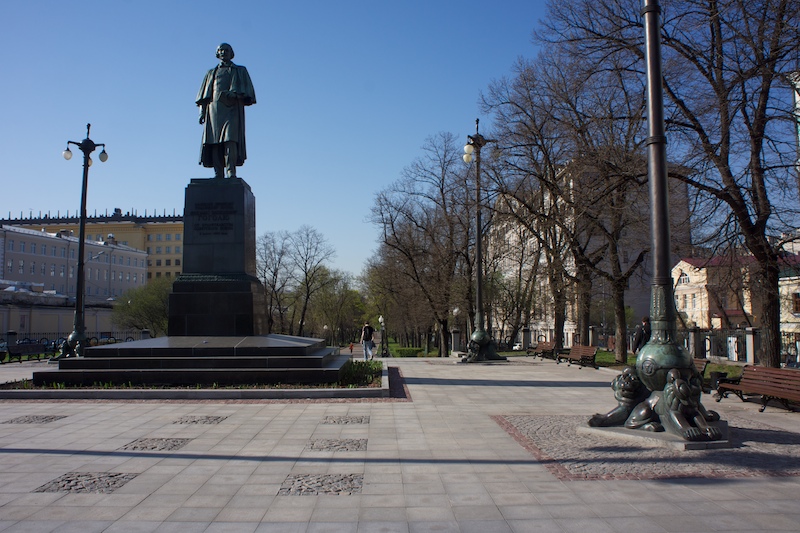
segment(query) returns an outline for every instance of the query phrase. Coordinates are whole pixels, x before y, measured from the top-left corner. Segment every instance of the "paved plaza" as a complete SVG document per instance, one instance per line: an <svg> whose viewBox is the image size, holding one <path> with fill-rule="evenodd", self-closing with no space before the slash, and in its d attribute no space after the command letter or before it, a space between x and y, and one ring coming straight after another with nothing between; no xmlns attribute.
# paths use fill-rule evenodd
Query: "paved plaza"
<svg viewBox="0 0 800 533"><path fill-rule="evenodd" d="M307 400L57 401L0 401L0 532L285 532L290 533L433 532L655 532L800 531L800 414L772 404L761 414L758 403L729 398L718 404L705 394L702 402L730 422L732 449L681 451L579 432L589 416L616 406L609 383L617 373L523 357L487 365L455 365L452 359L386 359L394 377L392 398ZM24 377L47 363L0 364L0 381Z"/></svg>

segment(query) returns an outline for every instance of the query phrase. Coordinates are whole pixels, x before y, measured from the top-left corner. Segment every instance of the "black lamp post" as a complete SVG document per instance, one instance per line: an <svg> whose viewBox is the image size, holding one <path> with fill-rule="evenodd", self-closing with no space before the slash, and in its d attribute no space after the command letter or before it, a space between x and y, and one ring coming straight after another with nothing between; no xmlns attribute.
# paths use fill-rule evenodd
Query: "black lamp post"
<svg viewBox="0 0 800 533"><path fill-rule="evenodd" d="M389 356L388 349L388 339L386 335L385 320L381 314L378 319L380 325L381 335L381 340L380 357L384 358Z"/></svg>
<svg viewBox="0 0 800 533"><path fill-rule="evenodd" d="M666 148L663 99L660 18L661 9L657 0L645 0L642 12L644 18L647 85L647 108L648 126L647 149L648 179L650 187L651 224L653 259L653 275L651 291L651 338L638 354L636 366L640 379L652 391L663 391L669 369L692 367L692 361L688 353L677 343L676 332L677 312L675 306L670 258L670 238Z"/></svg>
<svg viewBox="0 0 800 533"><path fill-rule="evenodd" d="M464 362L479 362L489 360L506 360L505 357L497 355L494 343L484 327L483 300L482 290L483 286L483 248L482 243L483 239L481 213L481 176L480 172L481 150L486 144L497 141L491 139L487 139L479 133L479 119L476 119L476 135L468 135L468 140L465 146L463 160L468 164L475 160L476 179L475 200L476 219L475 253L476 287L476 302L475 329L471 336L468 355L464 358Z"/></svg>
<svg viewBox="0 0 800 533"><path fill-rule="evenodd" d="M62 153L66 160L71 159L72 153L69 148L70 144L77 146L83 153L84 157L83 164L83 173L79 230L79 246L77 264L76 299L74 321L74 328L62 349L62 356L72 355L83 356L87 339L85 329L85 280L84 276L85 248L86 205L88 178L88 170L92 163L90 155L98 146L104 148L99 155L100 162L107 162L108 156L105 150L105 145L101 143L95 143L89 137L91 124L87 124L87 137L79 143L71 141L67 141L67 149Z"/></svg>

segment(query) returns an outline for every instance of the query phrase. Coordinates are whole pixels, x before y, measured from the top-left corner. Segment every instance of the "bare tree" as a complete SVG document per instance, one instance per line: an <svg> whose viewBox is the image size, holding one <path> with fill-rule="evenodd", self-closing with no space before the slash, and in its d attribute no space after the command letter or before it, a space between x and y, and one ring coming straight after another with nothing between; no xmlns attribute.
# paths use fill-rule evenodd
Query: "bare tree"
<svg viewBox="0 0 800 533"><path fill-rule="evenodd" d="M281 333L287 333L287 313L292 296L292 264L290 256L290 234L284 230L275 232L267 232L258 238L256 247L257 265L258 276L265 288L266 298L267 333L272 333L277 321L277 331Z"/></svg>
<svg viewBox="0 0 800 533"><path fill-rule="evenodd" d="M757 263L753 279L757 291L764 296L758 315L762 331L762 362L769 367L780 365L779 297L778 284L780 249L773 244L780 233L798 227L796 182L793 178L794 134L788 75L798 69L800 5L796 0L673 0L665 6L662 27L666 119L670 141L668 157L697 171L680 177L699 194L712 198L727 209L718 218L734 228ZM633 0L562 0L550 3L546 30L538 35L544 41L568 46L574 56L610 70L623 68L644 78L643 32L639 1Z"/></svg>
<svg viewBox="0 0 800 533"><path fill-rule="evenodd" d="M446 355L448 344L448 322L453 289L463 251L467 248L468 233L465 228L467 213L465 206L467 190L464 186L464 169L454 135L446 132L428 139L423 147L424 154L403 171L403 178L378 195L378 206L371 220L382 228L383 252L391 255L399 272L418 288L438 327L440 356Z"/></svg>
<svg viewBox="0 0 800 533"><path fill-rule="evenodd" d="M300 313L297 336L303 336L306 317L310 300L320 290L332 281L328 274L326 263L335 257L335 251L320 232L308 225L304 225L289 236L289 248L293 274L296 284L296 289L300 306Z"/></svg>

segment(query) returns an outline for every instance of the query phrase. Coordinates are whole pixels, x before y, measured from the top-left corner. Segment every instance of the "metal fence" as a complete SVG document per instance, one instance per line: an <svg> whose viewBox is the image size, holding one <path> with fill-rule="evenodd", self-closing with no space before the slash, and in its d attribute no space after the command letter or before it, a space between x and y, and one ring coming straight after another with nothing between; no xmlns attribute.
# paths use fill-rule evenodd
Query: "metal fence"
<svg viewBox="0 0 800 533"><path fill-rule="evenodd" d="M29 332L19 333L15 331L8 331L2 337L2 344L23 344L38 343L43 344L55 350L68 338L70 332ZM150 338L149 330L123 330L121 331L87 331L86 334L90 346L109 344L120 342L128 342L141 339Z"/></svg>

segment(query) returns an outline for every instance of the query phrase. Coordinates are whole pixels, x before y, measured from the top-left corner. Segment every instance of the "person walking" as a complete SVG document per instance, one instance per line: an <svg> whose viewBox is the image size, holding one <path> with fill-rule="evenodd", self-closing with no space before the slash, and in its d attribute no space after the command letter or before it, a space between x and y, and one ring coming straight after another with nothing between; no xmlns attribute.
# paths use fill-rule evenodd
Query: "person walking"
<svg viewBox="0 0 800 533"><path fill-rule="evenodd" d="M651 334L650 317L645 315L642 319L642 323L636 328L633 341L633 353L635 354L649 341Z"/></svg>
<svg viewBox="0 0 800 533"><path fill-rule="evenodd" d="M364 360L369 360L373 358L373 351L374 345L373 340L374 328L370 326L369 322L367 321L362 328L361 337L360 341L363 347L364 355Z"/></svg>

